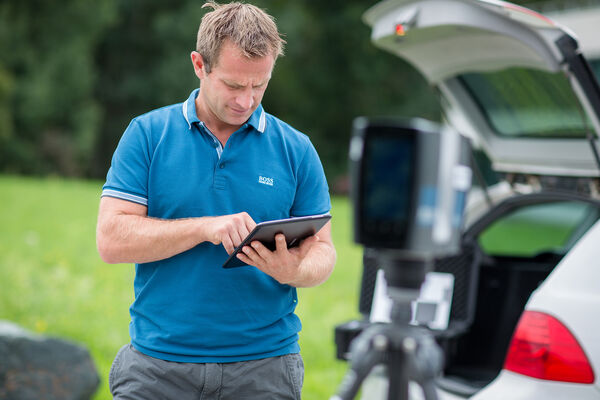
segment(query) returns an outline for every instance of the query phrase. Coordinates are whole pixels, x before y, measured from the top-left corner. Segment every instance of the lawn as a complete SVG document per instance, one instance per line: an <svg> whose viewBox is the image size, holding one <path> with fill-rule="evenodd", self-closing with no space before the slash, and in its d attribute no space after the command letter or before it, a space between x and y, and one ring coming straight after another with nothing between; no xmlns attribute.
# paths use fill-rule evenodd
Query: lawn
<svg viewBox="0 0 600 400"><path fill-rule="evenodd" d="M102 380L94 399L110 399L107 380L109 368L119 347L128 342L129 305L133 298L133 265L108 265L101 261L95 248L95 227L101 183L96 182L0 176L0 319L13 321L30 330L79 342L90 350ZM328 398L334 393L346 369L346 364L335 360L333 330L335 325L356 317L362 252L351 240L351 214L349 200L337 196L333 201L333 235L338 254L337 267L329 281L319 287L300 290L298 312L304 325L300 341L306 369L303 399L307 400Z"/></svg>

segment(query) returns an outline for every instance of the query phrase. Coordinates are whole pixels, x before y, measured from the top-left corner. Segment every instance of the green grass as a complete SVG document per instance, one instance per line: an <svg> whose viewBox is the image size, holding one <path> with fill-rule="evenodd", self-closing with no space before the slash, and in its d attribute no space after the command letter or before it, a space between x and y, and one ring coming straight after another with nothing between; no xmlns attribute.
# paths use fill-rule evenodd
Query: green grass
<svg viewBox="0 0 600 400"><path fill-rule="evenodd" d="M108 265L101 261L95 248L95 227L101 182L93 182L0 176L0 319L10 320L36 332L68 339L85 345L90 351L103 381L94 399L110 399L107 382L110 365L119 347L128 342L129 305L133 299L133 281L134 271L132 265ZM319 287L300 290L298 312L303 322L300 342L306 369L303 399L307 400L327 398L334 393L347 367L345 363L336 361L333 337L334 325L358 316L357 305L362 257L361 249L351 242L350 204L346 198L333 198L333 235L338 254L336 270L328 281Z"/></svg>

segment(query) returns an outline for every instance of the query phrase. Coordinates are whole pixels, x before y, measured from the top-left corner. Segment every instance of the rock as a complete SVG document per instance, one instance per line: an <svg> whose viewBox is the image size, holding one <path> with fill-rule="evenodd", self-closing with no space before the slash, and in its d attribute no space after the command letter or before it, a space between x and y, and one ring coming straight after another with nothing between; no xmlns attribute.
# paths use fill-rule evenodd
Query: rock
<svg viewBox="0 0 600 400"><path fill-rule="evenodd" d="M90 399L98 387L100 380L95 366L87 349L81 346L62 339L48 337L34 334L8 321L0 321L0 400L85 400Z"/></svg>

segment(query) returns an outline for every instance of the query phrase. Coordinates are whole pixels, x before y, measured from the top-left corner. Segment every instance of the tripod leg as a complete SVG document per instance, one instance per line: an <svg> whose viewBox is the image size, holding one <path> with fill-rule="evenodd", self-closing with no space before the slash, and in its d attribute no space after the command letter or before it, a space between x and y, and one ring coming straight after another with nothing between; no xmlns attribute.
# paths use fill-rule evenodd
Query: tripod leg
<svg viewBox="0 0 600 400"><path fill-rule="evenodd" d="M389 383L388 394L388 400L408 400L408 387L409 381L408 370L403 352L395 350L390 355L390 361L388 364L388 379Z"/></svg>
<svg viewBox="0 0 600 400"><path fill-rule="evenodd" d="M338 394L334 396L329 400L347 400L354 399L361 385L364 380L375 366L383 361L383 356L389 342L385 335L386 329L380 326L373 326L365 331L354 340L351 347L351 366L349 370L346 374L338 390Z"/></svg>

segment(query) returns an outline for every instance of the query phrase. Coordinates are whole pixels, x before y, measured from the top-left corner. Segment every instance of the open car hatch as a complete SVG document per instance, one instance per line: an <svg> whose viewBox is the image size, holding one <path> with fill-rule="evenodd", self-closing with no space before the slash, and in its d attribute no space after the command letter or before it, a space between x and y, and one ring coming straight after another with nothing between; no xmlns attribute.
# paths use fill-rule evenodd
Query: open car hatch
<svg viewBox="0 0 600 400"><path fill-rule="evenodd" d="M469 137L487 153L496 171L555 176L598 177L600 173L591 142L595 142L600 131L600 88L574 37L564 28L536 12L506 2L487 0L387 0L376 5L365 13L364 19L372 28L372 39L375 45L404 59L416 68L442 95L442 104L447 122Z"/></svg>

